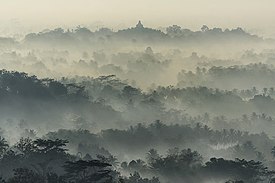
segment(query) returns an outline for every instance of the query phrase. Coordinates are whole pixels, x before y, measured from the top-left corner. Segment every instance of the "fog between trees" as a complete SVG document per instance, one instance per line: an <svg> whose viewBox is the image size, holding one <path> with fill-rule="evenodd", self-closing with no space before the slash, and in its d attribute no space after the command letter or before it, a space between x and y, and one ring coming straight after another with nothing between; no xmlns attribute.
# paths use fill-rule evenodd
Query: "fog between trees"
<svg viewBox="0 0 275 183"><path fill-rule="evenodd" d="M0 125L0 173L2 182L38 183L99 183L104 182L113 183L133 183L230 182L274 182L275 156L274 124L275 118L275 66L275 42L271 39L265 39L258 35L252 35L241 28L231 29L210 28L205 25L197 32L175 25L169 27L165 30L150 29L139 22L136 26L116 31L109 28L101 28L95 31L79 26L72 30L56 29L27 34L21 39L5 37L0 38Z"/></svg>

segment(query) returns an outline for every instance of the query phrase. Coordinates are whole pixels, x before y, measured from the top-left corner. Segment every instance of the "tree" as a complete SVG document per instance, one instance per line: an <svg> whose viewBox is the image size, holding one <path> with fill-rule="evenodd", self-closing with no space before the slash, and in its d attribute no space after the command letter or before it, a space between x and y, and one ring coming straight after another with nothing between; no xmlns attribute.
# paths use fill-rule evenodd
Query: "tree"
<svg viewBox="0 0 275 183"><path fill-rule="evenodd" d="M21 153L25 154L25 155L30 153L34 151L34 147L33 140L29 138L20 138L19 143L18 141L15 145L15 149L16 147Z"/></svg>
<svg viewBox="0 0 275 183"><path fill-rule="evenodd" d="M174 149L169 151L168 155L164 157L159 157L155 159L149 163L151 170L158 174L159 175L165 176L170 179L176 178L173 176L177 175L184 179L188 177L192 176L201 168L202 164L202 159L201 155L197 152L190 149L185 149L181 151L180 152L178 148L174 148Z"/></svg>
<svg viewBox="0 0 275 183"><path fill-rule="evenodd" d="M202 32L205 32L211 30L207 27L209 26L203 25L201 29Z"/></svg>
<svg viewBox="0 0 275 183"><path fill-rule="evenodd" d="M269 180L272 178L275 172L273 171L269 171L267 167L264 166L262 162L257 162L253 160L249 161L247 161L243 159L236 159L235 161L231 160L226 160L222 158L211 158L209 162L206 162L206 166L204 168L206 175L216 177L222 177L228 179L228 178L233 179L242 180L245 182L257 182Z"/></svg>
<svg viewBox="0 0 275 183"><path fill-rule="evenodd" d="M45 181L47 182L47 174L51 171L52 167L50 167L51 163L53 167L53 165L56 161L57 164L61 164L67 161L68 157L66 153L67 149L64 148L68 142L67 140L63 140L59 139L53 140L37 139L31 144L33 145L32 149L29 153L24 156L28 157L26 159L26 163L30 162L32 167L41 175L43 176Z"/></svg>
<svg viewBox="0 0 275 183"><path fill-rule="evenodd" d="M126 178L124 179L120 182L125 183L160 183L160 182L158 178L154 177L151 179L145 178L143 179L138 172L134 172L132 175L131 173L129 178Z"/></svg>
<svg viewBox="0 0 275 183"><path fill-rule="evenodd" d="M0 156L2 157L4 153L5 153L9 146L7 143L7 142L4 138L0 136Z"/></svg>
<svg viewBox="0 0 275 183"><path fill-rule="evenodd" d="M9 179L7 183L45 183L45 182L44 178L40 175L38 174L33 171L26 168L19 168L14 170L14 175L13 177Z"/></svg>
<svg viewBox="0 0 275 183"><path fill-rule="evenodd" d="M69 161L65 163L64 167L66 172L65 177L65 179L73 183L79 183L77 182L86 183L92 183L98 181L103 180L107 181L108 179L111 183L112 177L111 175L110 177L111 170L106 168L111 167L111 165L110 164L102 162L98 160L94 160L88 161L80 160L75 162Z"/></svg>
<svg viewBox="0 0 275 183"><path fill-rule="evenodd" d="M118 162L116 157L112 155L110 155L107 157L106 157L102 155L97 155L97 159L101 161L101 162L108 163L112 166L112 167L117 168L117 167L119 163L120 162Z"/></svg>
<svg viewBox="0 0 275 183"><path fill-rule="evenodd" d="M177 25L172 25L174 26L170 26L166 28L166 31L169 36L173 38L174 37L180 37L182 35L182 31L181 27Z"/></svg>
<svg viewBox="0 0 275 183"><path fill-rule="evenodd" d="M149 165L152 165L156 160L160 158L160 156L157 151L156 149L150 149L148 153L147 152L147 157L146 158Z"/></svg>

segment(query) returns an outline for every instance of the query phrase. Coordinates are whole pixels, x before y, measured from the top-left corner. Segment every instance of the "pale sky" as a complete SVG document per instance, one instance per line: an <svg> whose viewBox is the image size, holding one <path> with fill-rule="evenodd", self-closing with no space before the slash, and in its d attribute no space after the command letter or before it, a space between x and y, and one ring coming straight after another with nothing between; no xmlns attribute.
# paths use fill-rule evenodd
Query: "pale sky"
<svg viewBox="0 0 275 183"><path fill-rule="evenodd" d="M231 28L240 26L248 30L269 35L275 34L275 0L0 0L0 30L16 28L20 29L20 27L29 28L43 29L48 27L52 28L61 26L94 25L98 22L102 25L117 28L122 28L135 25L138 20L142 20L145 25L151 27L157 27L177 24L185 28L198 29L205 23L210 27L227 27Z"/></svg>

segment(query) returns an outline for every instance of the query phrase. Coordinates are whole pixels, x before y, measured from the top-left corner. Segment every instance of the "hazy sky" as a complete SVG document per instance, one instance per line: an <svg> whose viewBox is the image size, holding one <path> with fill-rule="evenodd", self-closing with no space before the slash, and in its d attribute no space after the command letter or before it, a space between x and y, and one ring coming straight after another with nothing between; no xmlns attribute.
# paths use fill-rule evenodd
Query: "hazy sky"
<svg viewBox="0 0 275 183"><path fill-rule="evenodd" d="M154 27L165 26L173 24L178 24L184 27L195 29L199 29L201 25L206 24L210 27L227 27L231 28L239 26L244 27L249 30L261 33L271 34L275 29L273 25L275 18L275 0L0 0L0 27L3 31L4 28L8 29L8 24L10 28L18 28L22 27L26 28L31 27L41 28L63 26L94 25L100 22L101 25L110 26L117 28L125 27L130 25L134 25L139 19L143 21L145 25Z"/></svg>

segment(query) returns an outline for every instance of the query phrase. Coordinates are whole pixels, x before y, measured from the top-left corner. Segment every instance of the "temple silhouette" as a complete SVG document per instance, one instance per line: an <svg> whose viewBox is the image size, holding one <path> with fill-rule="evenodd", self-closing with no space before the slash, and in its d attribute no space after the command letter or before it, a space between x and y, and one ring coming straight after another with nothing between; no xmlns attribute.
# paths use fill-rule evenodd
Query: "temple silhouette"
<svg viewBox="0 0 275 183"><path fill-rule="evenodd" d="M136 28L141 29L145 28L144 27L140 20L139 21L136 26Z"/></svg>

